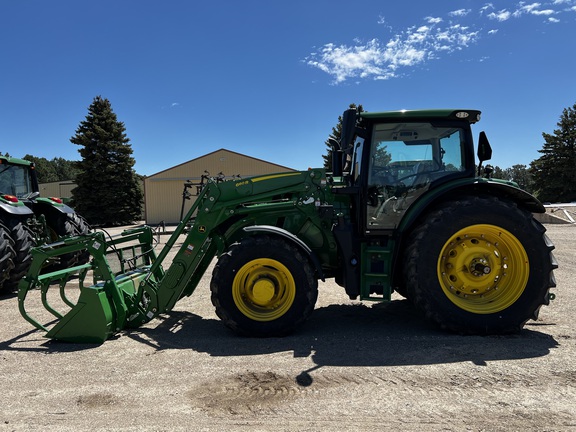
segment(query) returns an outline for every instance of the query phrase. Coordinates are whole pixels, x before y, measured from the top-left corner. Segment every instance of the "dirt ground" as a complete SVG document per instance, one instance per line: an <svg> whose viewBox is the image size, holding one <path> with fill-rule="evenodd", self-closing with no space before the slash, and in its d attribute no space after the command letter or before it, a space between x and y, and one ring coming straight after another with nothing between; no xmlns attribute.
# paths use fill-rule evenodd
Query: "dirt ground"
<svg viewBox="0 0 576 432"><path fill-rule="evenodd" d="M352 302L333 282L321 283L318 304L310 320L295 334L286 338L251 339L234 336L218 320L209 299L209 273L204 278L194 295L179 302L172 313L97 346L69 344L47 340L19 315L16 296L0 297L0 431L343 431L409 430L444 431L576 431L576 329L573 318L576 305L576 225L548 225L548 233L556 246L555 254L558 261L556 299L518 335L495 337L472 337L443 333L423 320L408 302L399 298L389 304ZM32 303L28 309L32 315L41 305Z"/></svg>

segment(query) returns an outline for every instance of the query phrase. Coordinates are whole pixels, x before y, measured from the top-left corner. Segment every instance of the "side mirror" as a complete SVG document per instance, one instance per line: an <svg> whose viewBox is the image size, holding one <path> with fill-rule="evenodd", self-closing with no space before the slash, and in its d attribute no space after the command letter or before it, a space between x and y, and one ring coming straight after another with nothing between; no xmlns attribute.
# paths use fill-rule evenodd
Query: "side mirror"
<svg viewBox="0 0 576 432"><path fill-rule="evenodd" d="M480 131L479 137L477 155L479 159L478 172L477 176L480 176L482 168L482 163L486 161L491 159L492 155L492 149L487 137L484 131Z"/></svg>
<svg viewBox="0 0 576 432"><path fill-rule="evenodd" d="M342 150L346 150L352 143L356 130L357 110L354 108L344 111L343 116L342 123L341 142L341 146Z"/></svg>
<svg viewBox="0 0 576 432"><path fill-rule="evenodd" d="M484 131L482 131L479 136L479 140L477 154L481 165L485 161L490 160L492 156L492 149L487 137Z"/></svg>
<svg viewBox="0 0 576 432"><path fill-rule="evenodd" d="M335 148L331 139L330 142L334 149L332 154L333 158L332 160L333 176L340 176L343 174L344 156L352 142L356 133L357 109L353 108L346 110L343 114L342 119L341 140Z"/></svg>

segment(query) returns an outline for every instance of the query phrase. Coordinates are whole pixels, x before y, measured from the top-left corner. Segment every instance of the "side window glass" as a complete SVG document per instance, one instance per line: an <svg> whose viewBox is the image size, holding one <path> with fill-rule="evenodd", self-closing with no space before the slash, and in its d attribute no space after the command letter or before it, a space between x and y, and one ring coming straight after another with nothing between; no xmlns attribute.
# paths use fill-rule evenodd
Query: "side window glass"
<svg viewBox="0 0 576 432"><path fill-rule="evenodd" d="M462 130L456 128L438 127L429 123L397 123L376 125L373 134L368 176L367 207L367 229L392 229L396 227L406 211L415 200L429 189L432 182L436 180L464 169L462 146Z"/></svg>
<svg viewBox="0 0 576 432"><path fill-rule="evenodd" d="M440 148L443 165L443 169L448 173L458 171L463 171L464 169L463 156L461 138L461 131L458 130L445 137L440 138Z"/></svg>

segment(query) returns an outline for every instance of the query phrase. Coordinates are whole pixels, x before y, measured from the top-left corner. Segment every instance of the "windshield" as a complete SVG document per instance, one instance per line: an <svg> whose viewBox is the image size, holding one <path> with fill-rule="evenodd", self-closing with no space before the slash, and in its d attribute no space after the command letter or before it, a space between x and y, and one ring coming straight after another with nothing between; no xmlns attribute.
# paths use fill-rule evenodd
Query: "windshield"
<svg viewBox="0 0 576 432"><path fill-rule="evenodd" d="M4 194L13 195L19 198L26 198L32 191L29 167L20 165L4 165L0 165L0 194Z"/></svg>

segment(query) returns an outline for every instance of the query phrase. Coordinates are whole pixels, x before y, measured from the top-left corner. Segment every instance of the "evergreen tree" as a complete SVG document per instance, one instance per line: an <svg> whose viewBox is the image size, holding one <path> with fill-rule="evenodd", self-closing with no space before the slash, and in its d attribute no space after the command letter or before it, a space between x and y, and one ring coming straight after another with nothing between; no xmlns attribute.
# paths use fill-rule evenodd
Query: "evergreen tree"
<svg viewBox="0 0 576 432"><path fill-rule="evenodd" d="M324 167L327 171L332 172L332 147L330 143L328 138L325 142L327 149L327 153L322 156L324 161ZM332 129L332 133L328 136L339 140L341 139L342 125L343 118L341 114L338 118L338 123ZM357 105L353 103L349 105L349 108L357 108L361 111L363 111L362 105Z"/></svg>
<svg viewBox="0 0 576 432"><path fill-rule="evenodd" d="M137 175L133 169L135 161L131 156L133 152L126 135L124 123L118 121L109 101L98 95L89 107L86 119L82 121L70 141L82 147L79 151L82 159L78 163L79 173L76 178L77 187L72 190L75 209L87 219L90 224L109 226L128 224L140 219L143 202L143 195Z"/></svg>
<svg viewBox="0 0 576 432"><path fill-rule="evenodd" d="M559 121L557 127L553 134L542 133L545 142L542 149L538 151L543 155L531 163L530 171L533 176L535 193L540 200L546 202L567 202L576 201L576 103L574 106L564 109Z"/></svg>

